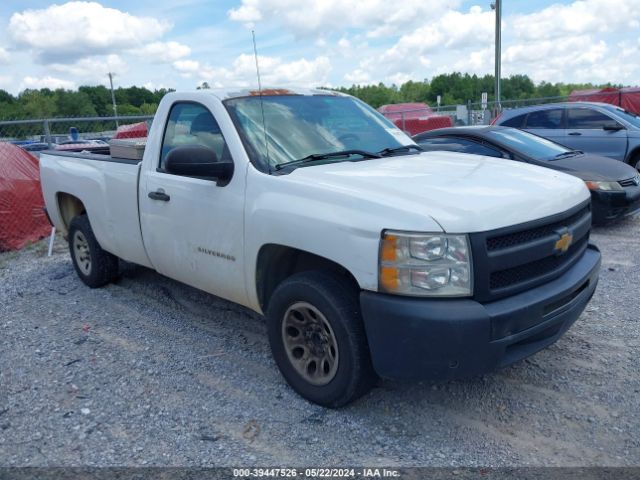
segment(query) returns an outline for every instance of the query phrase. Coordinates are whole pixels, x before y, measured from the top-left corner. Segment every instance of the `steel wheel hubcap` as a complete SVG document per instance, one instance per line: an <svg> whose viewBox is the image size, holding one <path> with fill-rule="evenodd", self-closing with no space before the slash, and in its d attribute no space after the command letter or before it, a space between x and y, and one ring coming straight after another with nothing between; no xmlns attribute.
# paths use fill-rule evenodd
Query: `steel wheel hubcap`
<svg viewBox="0 0 640 480"><path fill-rule="evenodd" d="M337 371L339 357L336 338L332 328L324 315L311 304L304 302L298 302L289 307L284 316L282 324L282 337L285 349L289 360L297 372L308 382L314 385L325 385L333 379Z"/></svg>
<svg viewBox="0 0 640 480"><path fill-rule="evenodd" d="M91 271L91 263L90 248L87 240L84 234L80 231L76 231L73 236L73 253L78 267L84 275L89 275Z"/></svg>

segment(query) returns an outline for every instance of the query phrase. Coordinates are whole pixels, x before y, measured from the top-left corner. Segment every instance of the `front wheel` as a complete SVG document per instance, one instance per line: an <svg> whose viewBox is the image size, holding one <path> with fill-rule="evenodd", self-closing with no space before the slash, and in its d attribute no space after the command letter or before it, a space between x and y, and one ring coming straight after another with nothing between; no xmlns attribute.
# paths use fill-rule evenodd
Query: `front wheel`
<svg viewBox="0 0 640 480"><path fill-rule="evenodd" d="M358 290L347 280L337 275L323 272L303 272L292 276L279 285L270 300L267 315L269 339L274 358L282 374L295 391L308 400L327 407L336 408L351 402L369 391L375 383L376 376L372 368L366 336L360 312Z"/></svg>
<svg viewBox="0 0 640 480"><path fill-rule="evenodd" d="M119 263L118 258L102 249L96 239L91 227L88 217L84 215L73 217L69 227L69 248L72 261L77 274L82 281L89 287L94 288L103 286L115 279L118 273Z"/></svg>

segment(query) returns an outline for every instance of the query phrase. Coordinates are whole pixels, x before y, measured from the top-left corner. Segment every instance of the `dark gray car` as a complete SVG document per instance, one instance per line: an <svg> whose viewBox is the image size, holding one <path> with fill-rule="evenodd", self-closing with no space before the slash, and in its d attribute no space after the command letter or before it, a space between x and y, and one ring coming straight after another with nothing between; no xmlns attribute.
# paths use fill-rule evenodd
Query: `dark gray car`
<svg viewBox="0 0 640 480"><path fill-rule="evenodd" d="M626 162L640 171L640 116L610 104L591 102L566 102L505 110L493 124L523 129L544 137L573 149L605 156Z"/></svg>
<svg viewBox="0 0 640 480"><path fill-rule="evenodd" d="M640 211L640 175L631 167L613 159L570 149L541 137L517 129L499 126L486 126L482 127L463 127L432 130L412 137L424 150L431 151L437 150L452 151L520 161L548 168L569 174L584 180L587 187L591 191L593 222L600 224Z"/></svg>

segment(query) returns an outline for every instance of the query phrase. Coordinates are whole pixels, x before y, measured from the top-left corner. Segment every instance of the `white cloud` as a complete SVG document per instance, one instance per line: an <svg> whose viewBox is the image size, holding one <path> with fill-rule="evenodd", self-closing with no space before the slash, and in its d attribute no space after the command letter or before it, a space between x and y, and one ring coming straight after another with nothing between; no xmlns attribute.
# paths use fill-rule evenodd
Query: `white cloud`
<svg viewBox="0 0 640 480"><path fill-rule="evenodd" d="M595 40L589 35L564 38L561 42L550 40L513 45L506 50L503 57L504 74L512 74L526 72L535 82L546 81L565 81L602 83L611 81L626 83L637 83L638 65L634 60L637 55L637 51L616 46L612 50L604 40ZM534 70L530 67L535 64Z"/></svg>
<svg viewBox="0 0 640 480"><path fill-rule="evenodd" d="M6 49L0 46L0 63L8 63L10 58L10 56Z"/></svg>
<svg viewBox="0 0 640 480"><path fill-rule="evenodd" d="M455 62L451 68L455 71L463 72L473 74L480 74L493 73L494 69L494 65L495 51L493 47L489 47L478 50L472 51Z"/></svg>
<svg viewBox="0 0 640 480"><path fill-rule="evenodd" d="M192 78L193 74L203 69L199 61L192 60L180 60L173 62L173 66L183 77L188 78Z"/></svg>
<svg viewBox="0 0 640 480"><path fill-rule="evenodd" d="M80 58L93 55L111 53L121 49L129 49L140 47L161 37L170 27L169 23L149 17L137 17L113 8L104 7L97 2L73 1L59 5L55 4L44 9L23 11L12 15L9 22L8 31L15 44L32 49L40 63L68 63Z"/></svg>
<svg viewBox="0 0 640 480"><path fill-rule="evenodd" d="M334 31L343 31L349 28L363 28L368 30L371 36L380 36L396 33L412 26L434 20L450 8L455 8L460 4L460 0L406 0L402 2L390 2L386 0L308 0L304 1L294 0L243 0L240 6L228 12L230 19L250 26L257 21L273 21L282 25L290 31L301 37ZM371 31L372 26L377 27Z"/></svg>
<svg viewBox="0 0 640 480"><path fill-rule="evenodd" d="M25 76L21 84L20 90L23 90L29 88L37 89L42 88L56 89L60 88L67 89L75 89L76 87L74 82L50 76L47 76L38 78L30 76Z"/></svg>
<svg viewBox="0 0 640 480"><path fill-rule="evenodd" d="M256 22L262 20L262 15L256 6L252 5L247 2L243 2L243 5L242 5L236 9L229 10L229 16L232 20L240 22L245 24L250 27Z"/></svg>
<svg viewBox="0 0 640 480"><path fill-rule="evenodd" d="M360 61L357 69L345 75L345 80L356 83L360 81L368 83L373 79L377 81L384 81L398 84L410 79L422 79L426 76L426 69L435 63L433 59L445 56L447 63L445 70L450 71L454 66L453 58L461 58L460 62L466 62L458 68L463 71L468 71L467 63L470 55L475 68L480 69L485 59L485 54L474 53L470 50L479 44L493 44L494 26L494 13L490 11L483 11L481 7L474 6L467 13L451 10L445 13L436 21L427 23L403 35L391 46L378 55L371 55Z"/></svg>
<svg viewBox="0 0 640 480"><path fill-rule="evenodd" d="M166 89L171 88L163 84L158 84L154 82L148 82L143 85L144 88L146 88L151 91L154 91L162 89Z"/></svg>
<svg viewBox="0 0 640 480"><path fill-rule="evenodd" d="M191 55L191 49L187 46L174 41L170 41L168 42L154 42L146 45L140 49L133 52L137 55L143 57L153 63L170 63Z"/></svg>
<svg viewBox="0 0 640 480"><path fill-rule="evenodd" d="M349 40L345 37L342 37L338 42L338 46L343 49L349 49L351 48L351 44Z"/></svg>
<svg viewBox="0 0 640 480"><path fill-rule="evenodd" d="M128 71L128 64L118 55L112 54L104 56L96 56L84 58L72 64L52 64L47 67L61 73L65 73L80 78L98 80L104 80L108 72L115 72L120 76Z"/></svg>
<svg viewBox="0 0 640 480"><path fill-rule="evenodd" d="M361 68L357 68L348 72L344 75L344 79L348 82L352 84L359 84L363 85L373 83L371 79L371 74L366 70Z"/></svg>
<svg viewBox="0 0 640 480"><path fill-rule="evenodd" d="M533 13L524 15L514 15L513 20L514 31L519 38L534 40L555 38L570 35L576 35L609 32L624 28L637 29L640 25L640 0L579 0L567 5L555 4Z"/></svg>
<svg viewBox="0 0 640 480"><path fill-rule="evenodd" d="M439 50L458 50L473 46L478 44L492 42L494 33L494 28L492 22L494 15L491 11L484 11L479 7L472 7L468 14L456 11L449 11L436 22L430 23L418 28L411 32L402 36L397 43L385 52L381 59L382 63L393 62L401 62L414 61L416 56Z"/></svg>
<svg viewBox="0 0 640 480"><path fill-rule="evenodd" d="M10 76L4 75L0 75L0 89L7 90L11 89L13 85L13 78Z"/></svg>
<svg viewBox="0 0 640 480"><path fill-rule="evenodd" d="M308 60L304 58L287 62L278 57L258 56L262 84L271 86L288 85L297 85L320 86L327 82L332 67L329 58L325 56L319 56L312 60ZM230 67L215 67L193 60L180 60L173 63L174 68L188 78L199 78L198 84L205 80L213 87L223 87L234 86L243 87L257 84L255 61L254 55L241 54L233 62Z"/></svg>

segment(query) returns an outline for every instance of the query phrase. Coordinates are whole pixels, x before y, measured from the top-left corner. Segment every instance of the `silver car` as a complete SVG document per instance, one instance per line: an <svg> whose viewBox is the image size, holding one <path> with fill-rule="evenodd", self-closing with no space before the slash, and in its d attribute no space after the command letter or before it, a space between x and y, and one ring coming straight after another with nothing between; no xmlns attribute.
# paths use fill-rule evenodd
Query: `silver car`
<svg viewBox="0 0 640 480"><path fill-rule="evenodd" d="M494 124L526 130L576 150L605 156L626 162L640 171L640 116L613 105L593 102L566 102L511 109L505 111L495 120Z"/></svg>

